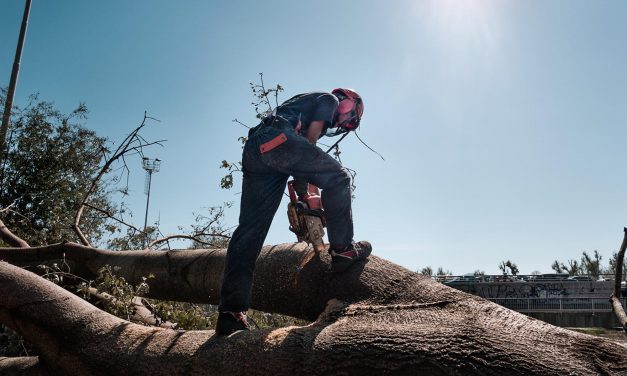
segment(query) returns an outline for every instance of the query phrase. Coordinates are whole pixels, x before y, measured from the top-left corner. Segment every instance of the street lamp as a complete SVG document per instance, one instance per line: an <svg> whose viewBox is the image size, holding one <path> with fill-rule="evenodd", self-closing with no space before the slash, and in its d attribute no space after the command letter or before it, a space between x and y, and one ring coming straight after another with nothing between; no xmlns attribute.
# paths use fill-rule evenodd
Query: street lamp
<svg viewBox="0 0 627 376"><path fill-rule="evenodd" d="M20 66L21 57L22 53L29 16L31 4L31 0L26 0L25 8L24 12L16 51L8 89L7 91L0 129L0 186L2 186L4 178L4 172L6 165L6 159L5 152L8 146L6 142L6 137L9 125L13 99L16 87Z"/></svg>
<svg viewBox="0 0 627 376"><path fill-rule="evenodd" d="M145 216L144 229L145 234L147 226L147 221L149 206L150 194L151 184L151 180L152 174L159 171L160 167L161 160L157 158L158 159L150 159L144 156L142 163L143 168L146 172L145 187L144 193L147 195L147 199Z"/></svg>

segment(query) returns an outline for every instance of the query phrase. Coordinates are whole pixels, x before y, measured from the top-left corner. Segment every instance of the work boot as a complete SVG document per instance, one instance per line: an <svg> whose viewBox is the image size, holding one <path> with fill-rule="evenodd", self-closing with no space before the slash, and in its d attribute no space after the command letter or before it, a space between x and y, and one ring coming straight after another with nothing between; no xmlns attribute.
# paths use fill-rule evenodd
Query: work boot
<svg viewBox="0 0 627 376"><path fill-rule="evenodd" d="M343 272L355 263L361 260L365 260L371 253L372 247L370 243L366 241L361 241L355 242L343 249L330 248L330 253L332 257L331 270L336 273Z"/></svg>
<svg viewBox="0 0 627 376"><path fill-rule="evenodd" d="M237 331L244 330L251 330L251 326L249 322L250 319L247 316L245 312L227 312L219 312L216 327L216 334L220 336L229 335Z"/></svg>

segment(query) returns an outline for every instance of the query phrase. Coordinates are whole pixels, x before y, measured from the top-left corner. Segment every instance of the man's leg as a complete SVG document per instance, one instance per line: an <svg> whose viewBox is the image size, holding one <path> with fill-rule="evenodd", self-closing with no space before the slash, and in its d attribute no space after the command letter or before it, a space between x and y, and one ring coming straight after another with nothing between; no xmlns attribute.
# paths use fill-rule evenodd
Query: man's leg
<svg viewBox="0 0 627 376"><path fill-rule="evenodd" d="M244 149L242 160L244 174L243 179L239 224L230 241L226 257L220 300L218 321L216 327L217 335L229 334L235 331L250 328L245 313L250 306L250 301L253 276L256 261L265 239L275 213L281 201L288 175L273 170L264 165L260 158L259 143L267 141L275 130L266 128L250 134Z"/></svg>
<svg viewBox="0 0 627 376"><path fill-rule="evenodd" d="M286 129L287 141L277 149L261 156L261 160L267 166L277 171L291 175L298 179L302 179L315 185L322 190L322 199L326 215L328 234L330 244L335 247L345 247L351 245L353 241L353 225L351 209L351 178L349 173L339 162L316 146L309 143L306 139Z"/></svg>
<svg viewBox="0 0 627 376"><path fill-rule="evenodd" d="M219 335L227 335L239 330L250 329L250 324L245 313L250 306L250 301L253 276L256 260L259 254L275 213L280 203L286 182L287 176L279 174L263 174L244 172L239 224L230 241L227 252L222 284L218 318L215 331Z"/></svg>
<svg viewBox="0 0 627 376"><path fill-rule="evenodd" d="M287 179L286 175L274 173L261 173L245 172L243 181L239 225L233 234L228 247L219 307L219 311L245 312L250 306L250 299L253 274L256 261L274 216L281 201Z"/></svg>
<svg viewBox="0 0 627 376"><path fill-rule="evenodd" d="M332 263L332 270L336 272L342 272L358 261L366 259L370 255L372 248L369 242L353 242L353 225L351 207L351 178L347 170L336 160L316 146L311 144L304 138L298 135L288 126L281 126L272 131L277 134L282 132L284 140L279 146L267 153L260 156L260 160L267 166L273 170L294 176L297 180L304 180L318 186L322 191L322 200L325 210Z"/></svg>
<svg viewBox="0 0 627 376"><path fill-rule="evenodd" d="M322 189L322 201L325 211L330 247L329 251L332 257L331 269L335 272L343 272L357 262L365 259L370 255L372 248L369 242L363 241L353 242L353 226L351 206L352 195L351 186L351 177L347 170L334 159L319 148L310 144L300 144L300 148L303 156L300 163L295 167L292 173L295 177L298 176Z"/></svg>

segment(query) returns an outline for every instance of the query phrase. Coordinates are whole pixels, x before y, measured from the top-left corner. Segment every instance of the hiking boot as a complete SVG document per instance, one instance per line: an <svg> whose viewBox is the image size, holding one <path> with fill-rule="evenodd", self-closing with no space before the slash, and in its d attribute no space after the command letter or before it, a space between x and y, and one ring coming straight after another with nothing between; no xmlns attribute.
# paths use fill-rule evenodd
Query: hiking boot
<svg viewBox="0 0 627 376"><path fill-rule="evenodd" d="M250 319L247 316L245 312L230 312L219 312L215 332L216 330L216 334L220 336L229 335L237 331L244 330L251 330L251 326L249 322Z"/></svg>
<svg viewBox="0 0 627 376"><path fill-rule="evenodd" d="M366 241L358 241L360 242L355 242L343 249L337 249L331 248L330 252L332 259L331 268L332 272L343 272L355 263L361 260L365 260L371 253L372 247L370 243Z"/></svg>

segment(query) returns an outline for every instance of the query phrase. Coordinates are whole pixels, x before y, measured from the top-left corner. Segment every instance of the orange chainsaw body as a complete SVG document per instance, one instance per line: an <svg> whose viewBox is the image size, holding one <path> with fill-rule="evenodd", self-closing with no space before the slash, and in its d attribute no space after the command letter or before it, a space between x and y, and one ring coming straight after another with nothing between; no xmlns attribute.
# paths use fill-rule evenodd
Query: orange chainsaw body
<svg viewBox="0 0 627 376"><path fill-rule="evenodd" d="M323 238L325 234L324 229L325 225L324 212L318 188L310 184L308 186L308 193L306 197L298 198L293 187L293 180L288 182L288 189L290 200L287 212L290 225L290 230L295 233L299 242L303 241L312 245L316 252L322 252L325 248L324 240Z"/></svg>

